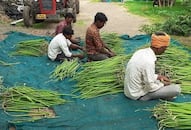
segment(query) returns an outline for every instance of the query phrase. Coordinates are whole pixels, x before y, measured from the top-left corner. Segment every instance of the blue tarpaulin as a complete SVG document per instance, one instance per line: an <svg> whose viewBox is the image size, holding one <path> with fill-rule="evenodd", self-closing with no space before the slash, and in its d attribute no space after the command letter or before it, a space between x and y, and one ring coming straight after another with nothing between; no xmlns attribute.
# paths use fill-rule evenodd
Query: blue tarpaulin
<svg viewBox="0 0 191 130"><path fill-rule="evenodd" d="M129 99L125 97L123 93L118 93L118 94L102 96L100 97L89 99L84 100L76 98L72 98L69 96L63 96L64 99L72 101L65 104L56 106L53 107L57 117L52 119L43 119L33 122L29 122L14 124L17 130L158 130L157 121L152 117L152 113L145 109L153 108L155 104L159 102L158 100L150 101L146 102L142 101L134 101ZM72 90L76 87L76 82L68 79L61 81L50 81L49 75L55 68L59 63L50 61L46 55L41 57L23 56L10 56L10 53L15 50L15 46L18 42L31 39L36 39L43 38L48 41L52 39L49 37L36 36L18 32L10 32L7 38L0 42L0 60L10 63L18 63L12 66L0 66L0 75L3 76L4 82L3 81L4 86L8 87L12 87L18 85L25 84L32 87L40 89L53 90L59 92L59 93L70 94ZM138 48L150 42L150 36L146 35L137 35L133 37L129 37L128 35L121 36L124 42L125 53L132 53ZM7 130L11 117L5 113L1 108L0 110L0 130ZM178 102L183 99L190 100L184 96L176 98Z"/></svg>

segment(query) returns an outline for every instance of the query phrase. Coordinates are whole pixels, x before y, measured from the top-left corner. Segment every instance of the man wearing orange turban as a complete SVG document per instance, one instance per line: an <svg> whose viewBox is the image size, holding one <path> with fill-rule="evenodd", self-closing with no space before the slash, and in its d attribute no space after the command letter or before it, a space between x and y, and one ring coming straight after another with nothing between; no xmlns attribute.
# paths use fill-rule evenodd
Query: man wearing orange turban
<svg viewBox="0 0 191 130"><path fill-rule="evenodd" d="M160 32L154 34L152 34L151 39L151 46L157 48L163 47L164 46L168 47L170 43L170 36L168 34Z"/></svg>
<svg viewBox="0 0 191 130"><path fill-rule="evenodd" d="M181 91L180 86L175 84L171 84L169 79L166 77L161 75L155 74L155 65L156 59L157 61L156 55L160 55L165 52L166 48L169 46L170 42L170 36L167 34L163 32L158 32L151 35L151 46L147 48L141 49L135 52L127 64L125 73L124 90L124 94L129 98L135 100L141 100L145 101L155 99L172 99L172 98L177 96Z"/></svg>

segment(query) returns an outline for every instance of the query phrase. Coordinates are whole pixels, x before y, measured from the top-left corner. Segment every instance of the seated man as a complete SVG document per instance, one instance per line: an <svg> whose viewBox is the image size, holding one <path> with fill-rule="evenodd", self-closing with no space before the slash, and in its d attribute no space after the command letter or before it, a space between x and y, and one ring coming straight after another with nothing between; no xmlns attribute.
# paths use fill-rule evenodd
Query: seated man
<svg viewBox="0 0 191 130"><path fill-rule="evenodd" d="M56 29L54 33L52 34L54 35L58 35L56 34L62 33L63 29L67 26L71 26L72 28L72 23L74 19L74 17L72 13L66 13L65 18L65 19L58 23L58 26L57 24ZM72 37L70 41L75 44L79 44L80 42L80 38L79 37L75 38Z"/></svg>
<svg viewBox="0 0 191 130"><path fill-rule="evenodd" d="M77 57L81 59L85 56L82 54L72 54L70 51L70 49L76 49L85 50L82 47L75 44L72 44L70 41L71 38L73 34L73 31L71 27L69 26L68 26L64 28L62 33L57 34L51 41L48 47L48 57L53 61L63 61L65 59L69 59L75 57Z"/></svg>
<svg viewBox="0 0 191 130"><path fill-rule="evenodd" d="M107 58L115 56L115 53L109 48L105 45L101 38L99 33L99 29L101 29L105 24L107 20L107 18L104 13L98 12L95 16L94 21L88 28L86 34L85 43L86 43L85 47L86 45L87 56L90 61L97 61L107 59Z"/></svg>
<svg viewBox="0 0 191 130"><path fill-rule="evenodd" d="M160 55L165 52L166 48L169 46L170 42L170 36L163 32L159 32L154 34L153 34L151 38L151 46L147 48L143 49L141 49L135 52L127 64L125 73L124 90L125 95L129 98L135 100L143 100L143 101L155 99L164 99L168 100L173 98L180 94L181 90L179 85L175 84L170 84L170 80L166 77L162 75L156 74L155 73L155 65L156 59L157 61L156 55Z"/></svg>

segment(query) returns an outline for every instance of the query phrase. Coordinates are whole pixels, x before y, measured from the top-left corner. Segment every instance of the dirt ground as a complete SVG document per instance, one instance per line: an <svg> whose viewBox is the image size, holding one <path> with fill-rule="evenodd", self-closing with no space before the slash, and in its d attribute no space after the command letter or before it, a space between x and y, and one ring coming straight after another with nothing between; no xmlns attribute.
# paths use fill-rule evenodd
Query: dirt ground
<svg viewBox="0 0 191 130"><path fill-rule="evenodd" d="M122 6L123 3L100 2L92 2L89 0L80 0L80 12L77 16L77 22L73 24L73 27L75 32L74 36L78 36L82 38L82 40L85 36L85 33L87 28L93 21L94 17L97 12L104 12L108 18L108 21L104 27L99 31L106 32L115 32L119 34L127 34L131 36L138 35L136 34L141 34L141 32L139 32L139 27L144 24L148 24L149 22L147 19L142 17L131 14L124 8ZM54 22L46 23L46 27L45 27L38 29L32 28L28 28L18 25L12 26L14 25L10 25L10 21L11 22L8 18L1 15L0 20L1 20L0 25L0 40L2 40L7 36L3 34L10 31L16 31L37 35L49 35L54 32L57 22Z"/></svg>
<svg viewBox="0 0 191 130"><path fill-rule="evenodd" d="M119 3L99 2L91 2L88 0L81 0L80 3L80 12L78 16L78 20L76 24L74 24L75 34L77 35L84 36L86 29L89 25L93 22L95 14L98 12L104 12L108 18L108 22L106 24L101 30L101 31L108 32L115 32L119 34L127 34L131 36L133 36L141 33L138 31L140 26L144 24L148 24L149 22L147 19L142 17L131 14L124 8L122 6L123 3Z"/></svg>

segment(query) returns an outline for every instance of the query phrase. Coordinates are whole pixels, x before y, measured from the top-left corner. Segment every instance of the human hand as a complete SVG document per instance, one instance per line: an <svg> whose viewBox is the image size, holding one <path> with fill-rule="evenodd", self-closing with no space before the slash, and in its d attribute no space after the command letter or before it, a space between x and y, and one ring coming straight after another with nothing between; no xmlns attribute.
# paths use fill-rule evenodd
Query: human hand
<svg viewBox="0 0 191 130"><path fill-rule="evenodd" d="M161 81L164 85L165 86L170 85L172 83L169 81Z"/></svg>
<svg viewBox="0 0 191 130"><path fill-rule="evenodd" d="M114 52L110 52L110 57L116 56L116 54Z"/></svg>
<svg viewBox="0 0 191 130"><path fill-rule="evenodd" d="M75 38L78 43L82 42L81 41L81 38L79 37L77 37Z"/></svg>
<svg viewBox="0 0 191 130"><path fill-rule="evenodd" d="M161 75L159 75L158 78L165 86L168 85L172 84L171 83L170 79L165 76Z"/></svg>
<svg viewBox="0 0 191 130"><path fill-rule="evenodd" d="M77 56L81 59L83 59L85 57L84 54L80 54Z"/></svg>
<svg viewBox="0 0 191 130"><path fill-rule="evenodd" d="M83 46L81 50L85 52L86 50L85 46L84 48Z"/></svg>

